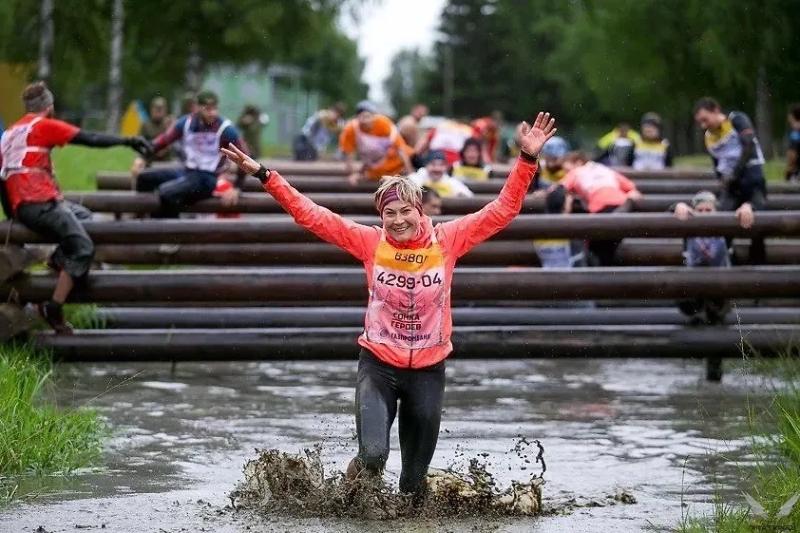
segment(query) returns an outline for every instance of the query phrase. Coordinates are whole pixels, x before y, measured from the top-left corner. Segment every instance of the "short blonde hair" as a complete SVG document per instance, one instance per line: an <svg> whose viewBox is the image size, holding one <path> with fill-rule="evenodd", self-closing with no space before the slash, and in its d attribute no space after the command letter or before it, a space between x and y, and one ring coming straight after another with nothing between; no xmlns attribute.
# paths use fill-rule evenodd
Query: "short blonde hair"
<svg viewBox="0 0 800 533"><path fill-rule="evenodd" d="M374 203L379 212L381 211L380 206L386 192L395 189L399 200L414 206L420 206L422 203L422 188L417 184L408 176L384 176L381 180L379 186L374 195Z"/></svg>

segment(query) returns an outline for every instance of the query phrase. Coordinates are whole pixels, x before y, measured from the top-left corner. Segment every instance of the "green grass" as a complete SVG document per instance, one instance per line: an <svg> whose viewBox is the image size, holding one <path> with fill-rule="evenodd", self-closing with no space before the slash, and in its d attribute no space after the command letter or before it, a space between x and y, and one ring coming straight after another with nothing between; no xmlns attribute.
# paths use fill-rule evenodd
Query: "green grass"
<svg viewBox="0 0 800 533"><path fill-rule="evenodd" d="M77 191L96 190L96 173L101 170L114 171L124 171L129 170L137 153L126 147L117 147L105 149L70 145L53 150L52 154L54 167L59 185L63 191Z"/></svg>
<svg viewBox="0 0 800 533"><path fill-rule="evenodd" d="M106 432L97 414L89 409L61 409L46 402L46 390L52 380L52 365L48 354L24 344L5 344L0 347L0 503L14 497L19 477L25 475L63 474L80 467L88 465L100 455L102 438Z"/></svg>
<svg viewBox="0 0 800 533"><path fill-rule="evenodd" d="M800 532L800 501L796 504L788 515L779 517L779 511L784 504L800 491L800 361L796 356L796 347L790 347L785 356L774 360L752 359L749 368L751 372L760 374L769 380L773 396L769 406L762 412L750 412L750 423L752 434L752 454L755 464L752 487L747 491L766 511L766 517L759 517L742 503L725 501L718 497L714 499L714 514L707 517L684 516L677 530L683 533L728 532L745 533L766 531L771 532Z"/></svg>
<svg viewBox="0 0 800 533"><path fill-rule="evenodd" d="M696 155L680 156L676 157L674 163L675 167L682 167L705 168L711 169L711 158L706 154L694 154ZM785 160L779 159L772 159L767 161L764 167L765 176L768 181L784 181Z"/></svg>
<svg viewBox="0 0 800 533"><path fill-rule="evenodd" d="M106 329L106 324L105 320L99 317L97 312L98 306L94 304L65 304L64 309L65 319L77 329Z"/></svg>

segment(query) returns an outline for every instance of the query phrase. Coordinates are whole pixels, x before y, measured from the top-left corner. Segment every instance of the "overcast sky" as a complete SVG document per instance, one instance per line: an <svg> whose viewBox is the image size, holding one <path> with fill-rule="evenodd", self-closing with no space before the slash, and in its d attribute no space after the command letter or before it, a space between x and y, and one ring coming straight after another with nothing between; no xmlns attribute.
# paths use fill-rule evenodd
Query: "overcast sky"
<svg viewBox="0 0 800 533"><path fill-rule="evenodd" d="M378 102L384 102L382 83L388 74L391 58L400 49L417 47L424 51L429 51L434 41L440 14L446 0L382 0L374 4L369 2L360 10L358 25L347 17L342 18L342 26L347 33L358 41L359 55L366 60L364 78L370 87L370 98Z"/></svg>

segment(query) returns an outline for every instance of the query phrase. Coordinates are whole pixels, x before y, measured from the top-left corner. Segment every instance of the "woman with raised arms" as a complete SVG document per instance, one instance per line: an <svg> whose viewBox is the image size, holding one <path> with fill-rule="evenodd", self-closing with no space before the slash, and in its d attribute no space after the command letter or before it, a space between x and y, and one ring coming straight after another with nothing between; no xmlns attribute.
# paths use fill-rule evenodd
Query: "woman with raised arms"
<svg viewBox="0 0 800 533"><path fill-rule="evenodd" d="M425 477L437 443L445 382L445 360L452 351L451 285L454 266L460 257L507 226L520 211L528 188L536 172L538 154L544 143L556 133L555 120L547 113L539 113L532 126L526 123L521 126L520 155L498 197L477 212L433 226L431 219L422 213L420 187L407 177L386 177L375 194L375 204L383 226L368 226L346 219L315 203L295 189L279 173L267 169L232 145L222 150L228 158L246 172L260 178L265 188L299 224L322 239L343 249L362 262L366 271L369 294L364 330L357 340L360 347L355 401L359 454L348 464L347 477L352 479L364 472L380 476L389 454L390 429L398 413L402 468L399 485L402 492L413 494L418 501L426 492Z"/></svg>

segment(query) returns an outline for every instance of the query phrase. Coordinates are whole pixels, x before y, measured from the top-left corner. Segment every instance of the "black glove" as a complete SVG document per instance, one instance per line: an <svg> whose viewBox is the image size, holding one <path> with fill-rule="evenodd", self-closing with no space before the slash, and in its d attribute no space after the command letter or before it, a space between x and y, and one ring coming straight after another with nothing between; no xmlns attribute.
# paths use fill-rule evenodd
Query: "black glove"
<svg viewBox="0 0 800 533"><path fill-rule="evenodd" d="M126 138L126 145L132 148L145 158L148 158L152 156L154 152L154 148L152 143L141 136L135 136Z"/></svg>

